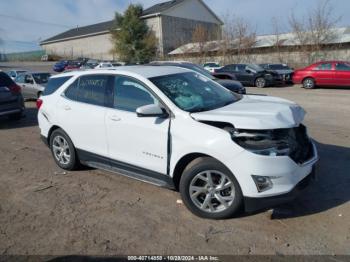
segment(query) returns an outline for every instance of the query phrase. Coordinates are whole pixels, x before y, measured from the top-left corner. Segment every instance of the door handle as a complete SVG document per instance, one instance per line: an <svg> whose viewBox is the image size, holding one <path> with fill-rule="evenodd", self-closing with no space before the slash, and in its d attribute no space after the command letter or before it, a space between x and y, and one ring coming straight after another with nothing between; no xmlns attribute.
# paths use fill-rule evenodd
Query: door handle
<svg viewBox="0 0 350 262"><path fill-rule="evenodd" d="M64 110L68 111L71 110L71 107L67 105L65 107L64 105Z"/></svg>
<svg viewBox="0 0 350 262"><path fill-rule="evenodd" d="M115 121L120 121L121 119L121 118L115 115L113 115L109 117L110 119L111 120L117 122Z"/></svg>

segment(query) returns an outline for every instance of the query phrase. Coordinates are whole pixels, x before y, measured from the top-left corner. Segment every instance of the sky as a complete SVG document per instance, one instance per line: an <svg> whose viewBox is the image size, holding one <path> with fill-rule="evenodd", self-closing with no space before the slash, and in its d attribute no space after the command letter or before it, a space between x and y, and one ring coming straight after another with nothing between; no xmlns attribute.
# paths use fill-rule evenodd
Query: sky
<svg viewBox="0 0 350 262"><path fill-rule="evenodd" d="M140 3L146 8L157 3L163 2L166 0L29 0L0 0L0 53L20 52L40 49L38 43L45 39L74 27L87 25L110 20L114 17L116 11L122 13L130 3ZM281 30L288 32L288 18L292 11L298 16L302 17L311 9L315 7L321 0L203 0L219 17L236 16L243 18L251 24L256 29L258 34L266 34L273 33L272 18L278 19ZM334 9L334 17L341 17L338 26L350 26L350 16L346 15L350 7L350 0L329 0Z"/></svg>

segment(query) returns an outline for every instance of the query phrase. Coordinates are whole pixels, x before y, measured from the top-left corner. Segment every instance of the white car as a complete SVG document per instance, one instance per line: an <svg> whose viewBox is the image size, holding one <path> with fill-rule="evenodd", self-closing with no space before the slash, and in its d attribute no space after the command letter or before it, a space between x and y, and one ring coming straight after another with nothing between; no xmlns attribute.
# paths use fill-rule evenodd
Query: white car
<svg viewBox="0 0 350 262"><path fill-rule="evenodd" d="M80 164L111 171L156 185L178 189L186 206L196 215L207 218L218 219L230 217L238 211L242 205L248 211L272 206L293 199L301 188L306 186L314 174L314 166L318 159L316 147L302 124L305 113L303 109L294 103L283 99L261 96L241 96L230 92L215 82L196 72L187 69L175 67L129 66L108 70L72 72L56 75L51 78L45 91L37 103L39 109L38 117L42 140L49 145L57 165L66 170L75 170Z"/></svg>
<svg viewBox="0 0 350 262"><path fill-rule="evenodd" d="M223 67L218 64L219 63L213 62L208 62L203 65L204 69L205 69L210 72L212 73L216 72L214 71L220 69Z"/></svg>
<svg viewBox="0 0 350 262"><path fill-rule="evenodd" d="M99 63L96 67L95 65L95 69L98 69L109 68L113 67L113 64L109 62L103 62Z"/></svg>

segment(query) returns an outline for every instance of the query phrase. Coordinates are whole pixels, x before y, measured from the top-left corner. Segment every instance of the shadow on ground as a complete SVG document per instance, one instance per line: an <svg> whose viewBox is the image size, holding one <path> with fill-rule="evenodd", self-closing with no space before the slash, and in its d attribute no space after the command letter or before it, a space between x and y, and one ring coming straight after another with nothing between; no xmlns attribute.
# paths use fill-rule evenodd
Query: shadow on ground
<svg viewBox="0 0 350 262"><path fill-rule="evenodd" d="M305 216L318 213L332 209L344 204L350 200L350 148L323 144L318 143L317 146L320 158L316 168L317 176L317 180L310 184L310 185L296 200L291 203L280 206L274 209L272 216L273 219L279 219Z"/></svg>
<svg viewBox="0 0 350 262"><path fill-rule="evenodd" d="M38 112L36 108L26 108L24 114L24 116L19 120L10 120L8 117L4 116L0 117L0 130L3 129L14 129L28 127L36 126L38 125L37 116L37 112Z"/></svg>

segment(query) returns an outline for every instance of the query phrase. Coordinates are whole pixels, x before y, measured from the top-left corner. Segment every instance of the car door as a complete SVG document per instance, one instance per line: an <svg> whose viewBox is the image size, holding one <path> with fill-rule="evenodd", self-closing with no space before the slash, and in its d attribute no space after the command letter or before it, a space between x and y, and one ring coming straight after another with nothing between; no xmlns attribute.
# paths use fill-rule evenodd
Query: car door
<svg viewBox="0 0 350 262"><path fill-rule="evenodd" d="M24 74L22 74L18 76L17 77L15 80L16 83L21 87L21 91L24 98L27 99L29 98L28 90L27 85L25 82L25 77L26 75Z"/></svg>
<svg viewBox="0 0 350 262"><path fill-rule="evenodd" d="M56 112L59 120L59 124L72 140L76 148L81 153L91 154L101 156L108 157L107 143L106 139L105 122L105 116L106 110L105 103L107 87L113 77L101 74L83 75L69 86L59 100L56 108L57 108Z"/></svg>
<svg viewBox="0 0 350 262"><path fill-rule="evenodd" d="M315 68L313 73L316 81L317 85L336 85L337 83L334 78L335 76L335 72L333 69L333 64L331 63L321 63Z"/></svg>
<svg viewBox="0 0 350 262"><path fill-rule="evenodd" d="M25 74L24 77L24 83L21 84L23 94L24 98L28 99L32 99L37 97L35 95L34 97L35 84L34 80L31 74Z"/></svg>
<svg viewBox="0 0 350 262"><path fill-rule="evenodd" d="M335 63L335 74L334 81L336 84L337 85L346 86L350 86L350 64L345 62L337 62L339 63Z"/></svg>
<svg viewBox="0 0 350 262"><path fill-rule="evenodd" d="M242 84L246 85L250 85L254 83L254 78L255 74L254 73L251 69L247 68L247 66L243 64L239 64L241 65L237 65L237 68L238 74L236 75L238 79Z"/></svg>
<svg viewBox="0 0 350 262"><path fill-rule="evenodd" d="M136 109L141 106L160 103L147 86L140 81L130 77L124 76L116 76L114 82L113 99L111 108L107 109L106 118L106 126L109 154L111 159L119 163L124 163L129 165L163 174L167 174L167 160L169 119L163 119L155 117L138 117L136 113Z"/></svg>

